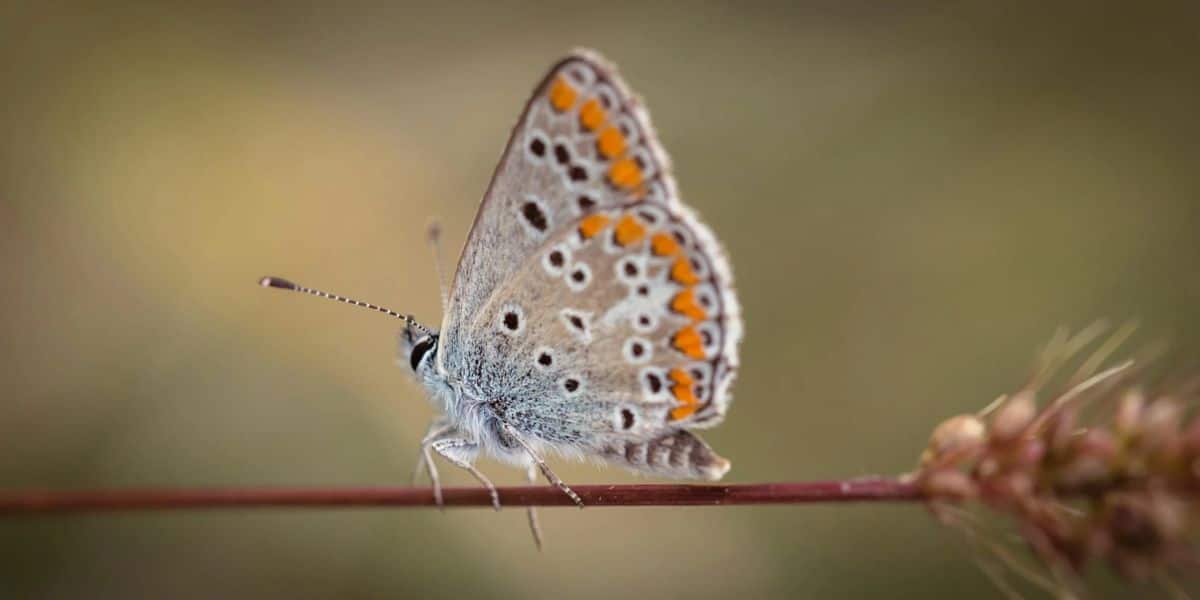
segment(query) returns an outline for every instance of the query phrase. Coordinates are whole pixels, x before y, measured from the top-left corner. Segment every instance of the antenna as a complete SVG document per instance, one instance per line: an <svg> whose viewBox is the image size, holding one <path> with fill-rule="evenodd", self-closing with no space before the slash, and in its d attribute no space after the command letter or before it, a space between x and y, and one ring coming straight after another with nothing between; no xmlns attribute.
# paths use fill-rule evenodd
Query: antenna
<svg viewBox="0 0 1200 600"><path fill-rule="evenodd" d="M448 310L448 295L446 281L442 267L441 238L441 225L436 219L428 224L427 233L427 239L432 251L435 271L439 282L440 296L443 312L445 314Z"/></svg>
<svg viewBox="0 0 1200 600"><path fill-rule="evenodd" d="M377 311L402 320L408 325L417 329L428 335L434 334L429 329L417 322L413 316L399 313L390 309L365 302L299 285L283 278L268 276L260 279L259 284L264 287L268 287L299 292L316 296Z"/></svg>

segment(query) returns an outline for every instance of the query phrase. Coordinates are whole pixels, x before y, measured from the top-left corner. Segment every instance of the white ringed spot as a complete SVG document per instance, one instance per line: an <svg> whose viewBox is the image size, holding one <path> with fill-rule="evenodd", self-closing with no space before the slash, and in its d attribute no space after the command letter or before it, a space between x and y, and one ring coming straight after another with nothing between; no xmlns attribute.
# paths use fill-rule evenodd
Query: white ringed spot
<svg viewBox="0 0 1200 600"><path fill-rule="evenodd" d="M523 310L519 305L513 304L507 304L499 312L496 325L499 331L503 334L510 336L519 336L525 330L525 316Z"/></svg>
<svg viewBox="0 0 1200 600"><path fill-rule="evenodd" d="M592 280L592 273L590 268L585 262L579 261L574 264L565 274L564 279L569 289L574 292L579 292L585 289Z"/></svg>

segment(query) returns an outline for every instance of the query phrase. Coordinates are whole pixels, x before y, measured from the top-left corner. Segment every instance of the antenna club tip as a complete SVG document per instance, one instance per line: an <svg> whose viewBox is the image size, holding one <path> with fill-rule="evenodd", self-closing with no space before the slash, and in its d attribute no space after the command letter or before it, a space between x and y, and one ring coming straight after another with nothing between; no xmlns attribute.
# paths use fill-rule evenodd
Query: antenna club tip
<svg viewBox="0 0 1200 600"><path fill-rule="evenodd" d="M258 283L263 287L271 287L290 290L296 290L296 285L288 280L277 277L267 276L261 278Z"/></svg>
<svg viewBox="0 0 1200 600"><path fill-rule="evenodd" d="M427 240L431 243L435 243L439 241L442 231L441 223L437 220L433 220L427 224L426 231Z"/></svg>

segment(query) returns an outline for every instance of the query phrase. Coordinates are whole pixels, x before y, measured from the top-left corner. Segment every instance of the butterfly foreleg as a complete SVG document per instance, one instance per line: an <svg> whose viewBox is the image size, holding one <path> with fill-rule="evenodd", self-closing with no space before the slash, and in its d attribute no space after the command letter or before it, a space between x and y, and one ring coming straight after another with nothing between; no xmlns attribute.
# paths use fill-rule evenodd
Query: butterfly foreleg
<svg viewBox="0 0 1200 600"><path fill-rule="evenodd" d="M471 473L490 493L493 506L497 511L501 508L498 492L495 485L476 467L472 463L479 450L479 445L474 441L457 436L458 432L452 429L448 432L447 436L432 440L428 447L455 465Z"/></svg>
<svg viewBox="0 0 1200 600"><path fill-rule="evenodd" d="M580 497L560 478L553 472L545 461L513 426L503 422L501 426L505 434L520 445L540 470L545 478L553 485L557 487L570 498L577 505L582 509L584 505Z"/></svg>
<svg viewBox="0 0 1200 600"><path fill-rule="evenodd" d="M416 462L411 475L411 485L415 486L422 470L426 471L429 475L436 504L439 508L443 506L443 498L438 470L432 458L431 446L434 441L454 431L453 427L443 416L432 421L421 441Z"/></svg>

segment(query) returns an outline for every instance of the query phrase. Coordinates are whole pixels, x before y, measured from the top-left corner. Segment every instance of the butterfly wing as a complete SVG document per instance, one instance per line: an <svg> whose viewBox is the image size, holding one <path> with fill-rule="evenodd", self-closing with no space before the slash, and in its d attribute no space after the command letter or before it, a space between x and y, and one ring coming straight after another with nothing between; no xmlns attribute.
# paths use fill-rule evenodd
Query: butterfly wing
<svg viewBox="0 0 1200 600"><path fill-rule="evenodd" d="M492 402L506 422L542 444L565 453L575 452L640 470L675 477L719 477L729 465L687 430L715 425L725 416L741 335L739 309L728 264L712 232L678 199L667 156L657 141L648 116L612 67L590 52L577 52L557 64L537 87L513 133L480 208L456 273L439 356L445 371L476 395Z"/></svg>
<svg viewBox="0 0 1200 600"><path fill-rule="evenodd" d="M612 187L606 171L615 169L620 183L640 183L643 194L664 203L673 184L667 172L667 160L649 128L649 120L610 66L592 52L576 51L553 67L536 88L516 124L477 213L455 273L450 301L442 329L443 337L454 338L503 281L516 271L551 232L594 210L627 203L630 190ZM630 169L640 159L650 166L642 172ZM619 167L608 156L622 150ZM610 154L600 154L597 142L605 141L604 149Z"/></svg>

